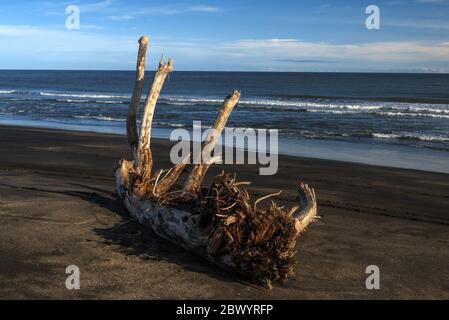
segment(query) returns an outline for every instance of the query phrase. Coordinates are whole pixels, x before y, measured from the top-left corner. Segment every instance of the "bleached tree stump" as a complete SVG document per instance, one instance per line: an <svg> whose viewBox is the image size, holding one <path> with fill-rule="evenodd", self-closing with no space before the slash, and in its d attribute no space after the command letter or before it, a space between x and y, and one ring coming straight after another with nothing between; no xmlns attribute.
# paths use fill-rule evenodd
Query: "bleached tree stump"
<svg viewBox="0 0 449 320"><path fill-rule="evenodd" d="M258 203L276 195L268 195L255 201L251 200L248 191L242 186L249 183L237 182L230 174L223 173L215 177L211 186L207 188L201 187L204 177L213 160L192 166L188 165L187 161L177 164L172 169L152 172L153 159L150 148L151 128L155 107L166 77L173 70L173 62L170 58L167 64L161 61L146 99L140 132L137 138L136 116L143 83L146 46L148 42L147 37L141 37L140 42L136 74L136 83L129 111L127 126L128 139L134 155L133 161L121 160L115 172L117 193L131 215L142 224L151 228L157 235L199 255L224 269L250 277L255 281L271 288L272 281L285 281L294 274L294 268L296 261L296 242L299 236L316 217L317 207L314 190L301 183L298 187L297 205L288 211L272 202L263 209L257 209ZM213 131L206 139L201 150L210 156L218 138L225 126L230 114L240 99L240 92L235 90L224 101L213 127ZM174 187L181 174L190 166L191 170L183 187L178 189Z"/></svg>

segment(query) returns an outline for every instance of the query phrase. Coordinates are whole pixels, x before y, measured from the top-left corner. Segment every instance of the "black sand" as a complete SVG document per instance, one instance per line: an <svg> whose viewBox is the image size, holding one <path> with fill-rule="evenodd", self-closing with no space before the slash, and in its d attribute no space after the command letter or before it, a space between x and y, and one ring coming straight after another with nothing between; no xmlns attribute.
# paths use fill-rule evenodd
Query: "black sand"
<svg viewBox="0 0 449 320"><path fill-rule="evenodd" d="M316 188L321 219L312 225L299 241L297 277L284 286L277 285L271 292L218 269L190 253L154 236L150 231L131 221L114 195L113 167L120 158L130 153L124 136L2 126L0 133L0 298L42 298L47 299L70 298L99 298L138 299L169 298L256 298L293 299L328 298L399 298L403 299L420 298L432 299L449 298L449 175L302 158L280 157L278 174L272 177L259 176L256 166L225 167L230 171L236 171L239 179L253 181L255 195L284 189L284 194L279 198L289 206L293 205L295 187L300 179ZM376 264L381 270L381 290L371 292L365 288L365 267ZM71 292L65 288L65 268L72 264L79 266L81 273L81 290ZM153 151L157 166L169 167L168 141L154 140ZM222 168L217 165L208 177Z"/></svg>

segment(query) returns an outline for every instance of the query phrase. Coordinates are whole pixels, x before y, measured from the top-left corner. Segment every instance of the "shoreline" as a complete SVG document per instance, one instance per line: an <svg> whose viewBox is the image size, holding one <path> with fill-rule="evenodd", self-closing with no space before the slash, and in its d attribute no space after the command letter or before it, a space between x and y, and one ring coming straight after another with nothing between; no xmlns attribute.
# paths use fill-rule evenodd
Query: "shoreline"
<svg viewBox="0 0 449 320"><path fill-rule="evenodd" d="M445 174L449 174L449 152L440 150L425 148L414 147L403 145L383 143L364 143L333 140L303 139L291 140L279 138L279 156L289 156L297 158L307 158L334 161L391 168L416 170L427 172L436 172ZM57 130L71 132L81 132L101 134L110 134L120 136L125 136L125 130L122 123L114 130L109 126L79 125L63 123L59 124L54 122L30 121L21 121L0 119L0 127L4 126L13 128L18 127L23 128ZM154 128L152 135L154 139L158 139L169 141L170 132L177 128Z"/></svg>
<svg viewBox="0 0 449 320"><path fill-rule="evenodd" d="M449 175L412 170L387 168L325 160L279 156L279 172L273 176L259 176L256 165L217 165L212 167L206 178L206 184L223 169L236 174L239 181L252 181L250 189L253 198L283 190L283 194L275 199L280 205L295 206L296 186L301 180L317 190L319 218L298 241L297 276L285 285L276 284L271 292L255 286L245 280L216 268L196 256L155 236L151 231L131 219L115 196L113 168L122 157L131 158L131 153L125 137L117 135L0 126L0 252L2 259L0 266L0 298L7 299L271 299L440 299L449 298L447 284L442 281L449 266L448 231ZM153 139L152 148L156 168L168 168L170 144L165 140ZM81 290L68 291L65 287L65 267L77 264L81 273ZM365 286L365 267L375 264L381 269L381 290L367 290Z"/></svg>

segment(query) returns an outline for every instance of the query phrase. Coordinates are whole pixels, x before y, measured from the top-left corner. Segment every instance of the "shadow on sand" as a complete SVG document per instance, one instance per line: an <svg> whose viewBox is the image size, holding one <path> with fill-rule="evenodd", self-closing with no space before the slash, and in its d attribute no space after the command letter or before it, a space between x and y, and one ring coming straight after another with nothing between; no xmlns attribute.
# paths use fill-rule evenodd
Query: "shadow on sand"
<svg viewBox="0 0 449 320"><path fill-rule="evenodd" d="M231 274L218 268L202 258L175 245L166 240L159 237L149 228L141 225L135 220L131 218L119 199L115 193L102 189L80 184L71 183L70 185L81 190L54 190L32 187L22 187L5 184L0 184L0 186L21 190L54 194L76 197L82 200L99 206L120 217L120 222L111 227L100 228L96 227L92 230L103 239L100 243L107 245L119 246L122 253L128 256L135 256L142 260L142 263L154 261L165 261L169 263L173 263L181 267L186 271L204 273L218 280L228 282L236 282L263 290L263 288L253 284L246 279L239 276ZM105 224L98 220L99 224Z"/></svg>

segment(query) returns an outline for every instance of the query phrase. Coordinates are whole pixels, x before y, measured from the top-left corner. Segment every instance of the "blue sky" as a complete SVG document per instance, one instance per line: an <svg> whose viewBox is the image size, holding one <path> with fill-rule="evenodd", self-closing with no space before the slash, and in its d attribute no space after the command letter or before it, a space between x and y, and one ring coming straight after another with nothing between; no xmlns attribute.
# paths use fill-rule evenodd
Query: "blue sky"
<svg viewBox="0 0 449 320"><path fill-rule="evenodd" d="M449 0L321 1L267 1L263 0L187 1L88 0L70 1L10 1L0 0L0 69L55 69L130 70L134 69L138 38L145 33L150 39L148 68L155 65L161 54L175 59L175 70L314 71L420 72L449 72ZM370 3L380 7L381 30L368 30L365 26L365 9ZM80 30L68 30L65 26L67 16L64 9L71 3L80 7Z"/></svg>

